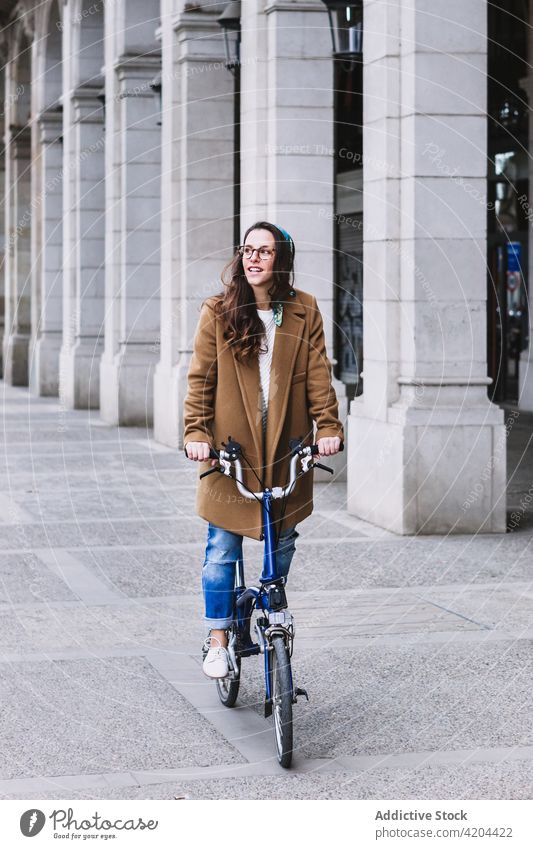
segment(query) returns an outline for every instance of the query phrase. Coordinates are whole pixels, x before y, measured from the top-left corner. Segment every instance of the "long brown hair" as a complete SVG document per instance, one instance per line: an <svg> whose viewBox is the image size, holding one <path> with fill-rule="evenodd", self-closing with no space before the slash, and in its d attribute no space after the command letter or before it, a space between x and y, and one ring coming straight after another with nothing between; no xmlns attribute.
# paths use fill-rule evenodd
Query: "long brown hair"
<svg viewBox="0 0 533 849"><path fill-rule="evenodd" d="M216 316L222 321L224 339L230 343L238 362L250 362L257 356L261 348L264 326L256 311L256 302L253 290L246 278L241 255L237 252L222 270L221 278L224 288L214 306ZM251 231L258 229L268 230L274 236L276 249L274 260L272 281L268 294L273 302L287 300L292 287L295 249L292 239L287 239L281 229L269 222L259 221L249 227L244 236L243 245Z"/></svg>

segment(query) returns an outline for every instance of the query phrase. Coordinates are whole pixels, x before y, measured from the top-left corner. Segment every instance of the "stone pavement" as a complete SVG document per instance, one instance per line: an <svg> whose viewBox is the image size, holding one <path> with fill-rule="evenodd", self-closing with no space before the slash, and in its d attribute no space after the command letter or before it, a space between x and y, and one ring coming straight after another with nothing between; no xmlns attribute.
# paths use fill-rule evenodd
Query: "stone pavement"
<svg viewBox="0 0 533 849"><path fill-rule="evenodd" d="M287 588L291 610L296 616L295 675L311 696L295 705L295 768L284 772L275 759L272 725L262 717L261 658L245 660L239 706L229 711L218 703L214 684L202 675L200 649L204 634L200 575L206 524L193 514L197 466L153 440L149 430L103 426L96 411L65 411L57 399L39 399L1 383L4 449L0 460L1 747L0 798L531 798L533 787L533 747L531 678L533 522L531 417L521 415L510 430L510 507L521 517L507 535L399 537L349 516L344 508L344 484L317 484L314 514L303 524ZM260 568L261 544L246 540L247 580L254 581Z"/></svg>

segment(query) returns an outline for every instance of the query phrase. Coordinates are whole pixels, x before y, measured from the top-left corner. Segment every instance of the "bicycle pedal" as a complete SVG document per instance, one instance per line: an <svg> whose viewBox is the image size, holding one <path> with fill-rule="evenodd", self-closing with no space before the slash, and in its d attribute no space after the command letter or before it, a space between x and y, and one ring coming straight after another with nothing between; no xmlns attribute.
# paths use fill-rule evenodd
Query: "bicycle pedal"
<svg viewBox="0 0 533 849"><path fill-rule="evenodd" d="M309 697L307 692L304 688L298 687L296 687L295 692L295 701L297 700L297 696L299 695L303 695L306 697L307 701L309 701Z"/></svg>

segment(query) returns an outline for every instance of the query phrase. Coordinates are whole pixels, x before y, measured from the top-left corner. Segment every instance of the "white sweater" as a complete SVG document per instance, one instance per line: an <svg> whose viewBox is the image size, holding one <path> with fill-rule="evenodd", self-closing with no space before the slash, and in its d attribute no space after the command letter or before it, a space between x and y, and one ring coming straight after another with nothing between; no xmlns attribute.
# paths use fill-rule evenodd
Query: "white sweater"
<svg viewBox="0 0 533 849"><path fill-rule="evenodd" d="M257 312L265 327L265 337L263 337L261 347L265 348L265 338L267 350L265 353L259 353L259 365L262 400L262 419L263 431L266 432L266 428L268 405L270 378L272 359L276 326L272 309L266 310L259 310L258 308Z"/></svg>

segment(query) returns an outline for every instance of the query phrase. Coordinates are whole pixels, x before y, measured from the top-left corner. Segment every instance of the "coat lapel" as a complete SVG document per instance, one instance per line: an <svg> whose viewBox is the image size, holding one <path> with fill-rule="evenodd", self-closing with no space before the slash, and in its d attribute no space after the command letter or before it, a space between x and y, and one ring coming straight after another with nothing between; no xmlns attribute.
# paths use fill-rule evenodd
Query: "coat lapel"
<svg viewBox="0 0 533 849"><path fill-rule="evenodd" d="M270 380L267 427L266 436L265 465L267 470L271 468L283 426L289 398L293 370L302 337L305 320L305 307L300 301L291 299L284 302L282 325L275 330ZM257 358L253 363L243 364L234 359L237 376L248 420L252 433L258 458L263 458L262 412L259 366Z"/></svg>
<svg viewBox="0 0 533 849"><path fill-rule="evenodd" d="M261 402L260 385L259 364L257 359L252 363L241 363L234 358L235 367L246 414L252 434L255 448L258 458L263 457L263 437L261 423Z"/></svg>
<svg viewBox="0 0 533 849"><path fill-rule="evenodd" d="M268 413L266 435L266 441L265 462L268 480L271 474L275 455L283 427L290 395L291 383L296 359L301 343L305 322L305 308L299 301L284 302L283 321L281 327L276 327L270 379Z"/></svg>

